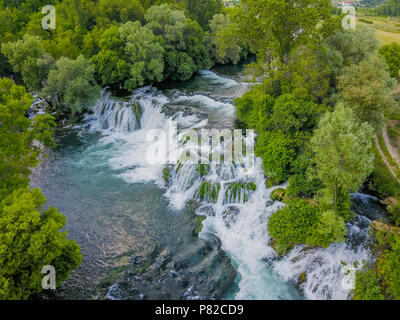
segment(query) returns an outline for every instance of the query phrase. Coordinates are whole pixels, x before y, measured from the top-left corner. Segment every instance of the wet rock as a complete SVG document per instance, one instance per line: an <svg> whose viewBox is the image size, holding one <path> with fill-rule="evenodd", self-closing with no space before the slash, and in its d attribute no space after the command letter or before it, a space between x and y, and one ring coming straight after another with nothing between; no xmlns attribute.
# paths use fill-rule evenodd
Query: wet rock
<svg viewBox="0 0 400 320"><path fill-rule="evenodd" d="M365 194L359 193L355 193L351 195L351 210L356 214L361 215L366 217L370 220L378 220L387 221L386 211L384 206L380 202L378 198Z"/></svg>
<svg viewBox="0 0 400 320"><path fill-rule="evenodd" d="M175 114L181 113L182 117L187 117L196 116L198 120L199 121L203 120L208 119L208 115L205 113L201 112L197 109L189 106L176 105L170 104L168 104L163 107L161 112L167 116L168 118L172 118L177 115Z"/></svg>
<svg viewBox="0 0 400 320"><path fill-rule="evenodd" d="M214 209L211 205L206 205L201 207L197 210L197 214L206 216L210 217L214 217L216 214L215 210Z"/></svg>
<svg viewBox="0 0 400 320"><path fill-rule="evenodd" d="M285 198L286 192L286 190L282 188L278 188L272 191L270 198L274 201L278 201L283 202Z"/></svg>
<svg viewBox="0 0 400 320"><path fill-rule="evenodd" d="M227 228L231 228L232 225L236 223L237 219L238 214L239 216L240 210L240 209L234 206L229 206L227 209L226 208L222 214L224 222Z"/></svg>

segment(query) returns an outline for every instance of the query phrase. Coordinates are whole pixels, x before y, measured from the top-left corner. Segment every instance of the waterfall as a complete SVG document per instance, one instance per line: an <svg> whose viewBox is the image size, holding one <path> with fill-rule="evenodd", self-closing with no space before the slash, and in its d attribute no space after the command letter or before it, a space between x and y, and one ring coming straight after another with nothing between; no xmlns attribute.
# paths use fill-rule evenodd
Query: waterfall
<svg viewBox="0 0 400 320"><path fill-rule="evenodd" d="M308 249L303 246L296 246L284 259L279 259L269 243L270 239L267 229L267 223L269 216L284 204L270 200L270 195L275 188L266 188L261 159L256 159L253 166L245 166L251 161L247 155L242 163L198 165L181 162L167 167L171 171L167 185L162 178L165 165L150 165L145 156L151 144L145 139L148 131L154 129L166 129L168 120L172 120L181 128L201 128L211 124L224 125L233 123L234 107L231 101L220 101L221 96L196 92L192 95L178 91L159 90L151 87L146 87L135 91L127 100L118 100L105 91L94 109L94 115L90 120L91 130L102 132L102 143L110 145L113 151L108 165L115 171L115 175L129 183L154 182L165 189L165 197L169 199L171 208L178 212L182 210L188 202L194 200L197 204L196 214L208 217L204 221L200 237L216 236L221 240L222 248L230 257L239 274L237 281L238 291L230 298L243 299L299 299L303 297L294 289L294 284L301 274L305 274L303 281L298 285L306 299L347 299L352 289L342 285L346 276L342 271L345 264L353 265L357 260L361 266L363 260L370 260L370 253L363 246L364 241L356 244L358 238L367 239L368 220L358 218L353 224L349 224L349 239L346 244L335 244L326 249ZM200 75L202 82L210 81L230 90L241 92L244 86L230 79L225 79L207 71ZM180 154L189 147L181 142L177 146L178 150L168 150ZM206 113L209 117L205 120L200 112Z"/></svg>

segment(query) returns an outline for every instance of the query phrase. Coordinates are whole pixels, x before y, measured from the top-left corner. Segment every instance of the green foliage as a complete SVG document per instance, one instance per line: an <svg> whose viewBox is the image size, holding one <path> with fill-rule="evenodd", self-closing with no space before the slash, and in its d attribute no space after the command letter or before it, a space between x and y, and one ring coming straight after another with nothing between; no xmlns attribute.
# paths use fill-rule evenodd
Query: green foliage
<svg viewBox="0 0 400 320"><path fill-rule="evenodd" d="M208 164L198 164L196 169L198 174L199 174L200 177L203 177L209 174L210 170L210 165Z"/></svg>
<svg viewBox="0 0 400 320"><path fill-rule="evenodd" d="M258 136L255 151L256 155L261 157L263 161L263 166L267 176L271 175L272 176L279 181L286 181L293 170L293 164L295 161L298 154L299 141L290 137L289 135L281 132L277 132L265 131Z"/></svg>
<svg viewBox="0 0 400 320"><path fill-rule="evenodd" d="M148 82L153 81L159 81L162 79L164 66L163 59L163 47L158 38L146 27L142 27L139 22L128 22L120 27L112 26L103 33L99 45L101 49L99 53L92 58L95 65L98 78L102 85L114 85L122 83L126 90L131 90Z"/></svg>
<svg viewBox="0 0 400 320"><path fill-rule="evenodd" d="M338 87L345 102L353 109L360 121L365 121L375 126L380 125L383 120L383 114L392 111L396 104L391 94L396 85L396 81L390 77L387 65L376 55L372 55L367 59L362 61L357 65L352 65L344 69L344 74L339 77L339 83Z"/></svg>
<svg viewBox="0 0 400 320"><path fill-rule="evenodd" d="M272 192L270 197L273 201L277 200L278 201L283 201L285 197L286 193L286 190L282 188L277 188Z"/></svg>
<svg viewBox="0 0 400 320"><path fill-rule="evenodd" d="M0 204L0 299L26 299L33 294L41 291L41 282L43 278L42 268L48 264L55 268L57 285L68 278L71 271L81 263L80 247L74 242L67 239L67 231L59 232L66 225L66 219L53 207L43 210L46 200L39 189L19 189L4 199Z"/></svg>
<svg viewBox="0 0 400 320"><path fill-rule="evenodd" d="M313 159L316 165L315 171L315 176L321 179L324 185L323 194L323 200L337 213L340 194L344 194L357 191L367 176L372 172L374 155L372 149L373 130L371 126L365 123L361 124L358 122L352 110L341 105L338 105L334 112L325 114L322 118L317 128L311 141L311 146L315 155Z"/></svg>
<svg viewBox="0 0 400 320"><path fill-rule="evenodd" d="M224 203L245 203L248 201L251 194L256 191L257 188L254 182L243 183L239 182L234 182L236 183L231 183L227 185L225 193Z"/></svg>
<svg viewBox="0 0 400 320"><path fill-rule="evenodd" d="M389 67L390 77L395 78L399 79L400 75L399 76L400 64L400 45L396 43L390 43L392 44L383 45L379 51L380 54L384 57L385 61Z"/></svg>
<svg viewBox="0 0 400 320"><path fill-rule="evenodd" d="M58 97L60 103L67 106L73 115L89 108L100 96L100 89L94 78L94 69L90 62L81 56L74 60L64 57L60 58L56 63L55 69L51 70L45 85L42 90L41 94L45 97Z"/></svg>
<svg viewBox="0 0 400 320"><path fill-rule="evenodd" d="M339 26L337 17L331 16L331 2L327 0L253 0L242 0L239 5L229 10L231 23L225 29L218 33L218 37L220 45L220 55L224 57L226 50L234 45L245 43L257 57L257 62L251 66L256 75L268 83L272 95L278 95L280 91L280 82L286 75L282 67L287 66L290 53L303 46L318 46L323 38Z"/></svg>
<svg viewBox="0 0 400 320"><path fill-rule="evenodd" d="M164 78L170 78L173 80L179 80L184 81L190 79L194 73L203 69L207 69L211 67L212 63L210 59L206 48L204 44L204 33L197 22L187 19L183 10L177 10L166 4L158 6L154 6L149 9L145 17L148 27L152 30L155 35L160 36L164 39L165 49L164 59L165 61Z"/></svg>
<svg viewBox="0 0 400 320"><path fill-rule="evenodd" d="M215 14L219 13L223 10L224 5L222 0L185 0L185 6L187 11L190 18L198 22L201 27L205 30L209 30L209 22Z"/></svg>
<svg viewBox="0 0 400 320"><path fill-rule="evenodd" d="M55 125L53 117L47 115L39 115L32 121L25 116L33 100L31 96L26 92L24 87L15 85L12 80L3 77L0 81L0 153L0 175L2 178L0 181L0 199L2 199L9 193L28 184L28 178L31 172L30 168L35 167L38 161L37 158L41 148L33 142L36 140L42 142L45 146L50 147L55 145L52 137Z"/></svg>
<svg viewBox="0 0 400 320"><path fill-rule="evenodd" d="M319 211L317 206L309 204L306 200L299 199L295 199L288 202L286 206L272 214L268 221L268 229L271 237L276 238L279 243L284 243L292 245L307 243L307 244L311 244L311 238L319 219Z"/></svg>
<svg viewBox="0 0 400 320"><path fill-rule="evenodd" d="M265 94L264 89L262 85L255 85L242 96L242 97L235 99L236 113L237 118L242 122L249 128L255 129L259 133L266 129L266 124L271 116L272 114L272 108L276 100L269 95Z"/></svg>
<svg viewBox="0 0 400 320"><path fill-rule="evenodd" d="M305 200L301 199L288 200L288 204L271 215L268 222L268 229L271 236L276 241L276 245L287 248L295 245L304 243L311 246L316 246L327 247L334 242L343 242L347 231L345 224L342 218L337 215L332 211L328 211L321 214L318 206L309 203Z"/></svg>
<svg viewBox="0 0 400 320"><path fill-rule="evenodd" d="M150 81L158 82L162 80L162 76L164 65L162 58L163 52L163 48L156 36L153 35L150 29L141 26L140 22L128 22L119 28L120 35L125 41L125 52L127 56L129 65L129 78L125 82L125 87L128 91L138 86L142 86L145 82Z"/></svg>
<svg viewBox="0 0 400 320"><path fill-rule="evenodd" d="M268 176L272 176L275 180L282 181L287 180L289 176L297 171L296 162L297 158L301 155L308 141L312 131L316 127L319 118L325 110L325 106L314 103L310 101L297 99L294 95L289 94L283 95L276 99L264 93L262 85L260 85L254 87L242 96L244 97L235 100L237 117L249 127L254 129L260 133L256 145L256 155L262 158L265 171Z"/></svg>
<svg viewBox="0 0 400 320"><path fill-rule="evenodd" d="M222 31L227 28L230 22L228 15L220 14L215 14L210 22L210 28L211 32L208 36L208 44L210 52L211 58L218 63L223 64L229 63L236 64L240 61L242 57L247 57L247 52L242 46L238 44L234 44L226 48L224 52L223 57L220 53L220 46L218 42L218 33Z"/></svg>
<svg viewBox="0 0 400 320"><path fill-rule="evenodd" d="M400 227L400 205L399 203L388 209L388 217L390 222L395 226Z"/></svg>
<svg viewBox="0 0 400 320"><path fill-rule="evenodd" d="M203 181L198 191L198 195L200 199L200 201L205 201L211 203L216 203L217 201L221 186L219 183L212 183L205 181Z"/></svg>
<svg viewBox="0 0 400 320"><path fill-rule="evenodd" d="M40 90L45 79L54 63L53 58L45 52L39 38L34 36L25 35L23 39L13 42L3 43L1 49L3 54L7 57L15 72L21 72L23 79L29 90Z"/></svg>
<svg viewBox="0 0 400 320"><path fill-rule="evenodd" d="M325 45L335 52L339 53L343 61L343 65L348 66L352 64L358 64L362 61L367 59L369 55L377 52L379 48L379 43L375 35L375 29L363 26L357 26L356 30L342 30L337 32L325 40Z"/></svg>
<svg viewBox="0 0 400 320"><path fill-rule="evenodd" d="M331 243L336 242L340 243L345 241L345 237L347 232L347 228L344 221L342 217L331 210L322 213L317 224L312 236L311 241L312 244L323 247L328 247Z"/></svg>
<svg viewBox="0 0 400 320"><path fill-rule="evenodd" d="M97 5L96 18L97 25L102 27L106 27L112 24L119 23L125 23L129 21L143 21L145 12L140 1L136 0L99 0Z"/></svg>
<svg viewBox="0 0 400 320"><path fill-rule="evenodd" d="M384 296L381 291L379 283L379 279L376 275L372 269L368 269L364 267L363 270L357 271L356 276L356 280L353 300L384 300Z"/></svg>

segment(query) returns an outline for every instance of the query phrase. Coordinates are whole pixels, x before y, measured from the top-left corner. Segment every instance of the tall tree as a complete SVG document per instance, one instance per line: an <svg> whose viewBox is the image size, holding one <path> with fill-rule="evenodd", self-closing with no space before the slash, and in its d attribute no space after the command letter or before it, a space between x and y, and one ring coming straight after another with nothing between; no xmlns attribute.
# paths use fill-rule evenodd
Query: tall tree
<svg viewBox="0 0 400 320"><path fill-rule="evenodd" d="M284 78L287 72L286 68L290 54L296 49L305 45L309 46L318 44L338 26L337 19L331 15L331 2L327 0L242 0L239 5L231 10L230 16L231 22L227 28L219 33L220 52L223 57L225 50L234 44L245 42L249 45L251 51L257 55L257 63L253 65L255 74L265 80L270 88L270 93L276 96L280 94L280 79Z"/></svg>
<svg viewBox="0 0 400 320"><path fill-rule="evenodd" d="M80 265L81 261L80 248L75 242L67 239L67 231L59 232L66 224L66 218L53 207L44 210L46 200L39 189L30 190L26 188L15 191L0 203L0 299L27 299L33 294L42 291L42 268L49 265L55 268L56 286L66 280L72 270Z"/></svg>
<svg viewBox="0 0 400 320"><path fill-rule="evenodd" d="M20 72L25 83L29 90L40 90L50 70L54 64L54 60L50 55L46 53L39 38L37 37L26 34L22 40L18 40L15 42L2 43L2 53L7 57L15 72Z"/></svg>
<svg viewBox="0 0 400 320"><path fill-rule="evenodd" d="M51 98L55 97L58 99L57 103L63 105L68 112L71 111L73 115L91 107L91 104L100 97L100 88L97 84L94 78L94 68L88 60L86 60L82 55L74 60L64 57L60 58L56 63L55 69L51 70L45 85L40 93L46 98Z"/></svg>
<svg viewBox="0 0 400 320"><path fill-rule="evenodd" d="M24 87L15 85L11 79L4 78L0 80L0 166L0 199L4 199L5 196L14 190L22 187L27 186L32 167L37 165L40 148L34 141L42 142L46 146L50 147L54 145L52 138L53 132L55 125L53 117L49 115L37 115L33 121L26 117L26 113L29 109L33 100L32 96L27 93Z"/></svg>
<svg viewBox="0 0 400 320"><path fill-rule="evenodd" d="M338 87L345 102L351 106L361 121L366 121L375 126L379 126L382 122L384 113L393 109L396 105L395 101L391 94L396 85L396 80L390 77L386 63L378 55L372 55L366 60L361 61L358 65L354 64L344 69L343 75L339 77L339 82Z"/></svg>
<svg viewBox="0 0 400 320"><path fill-rule="evenodd" d="M340 205L340 199L341 195L357 191L368 175L372 172L374 156L372 149L373 129L369 124L365 123L360 124L352 110L341 104L335 108L334 112L328 112L322 118L311 140L311 146L314 153L315 153L314 160L316 167L315 175L323 181L324 185L323 193L324 197L322 198L332 209L336 214Z"/></svg>
<svg viewBox="0 0 400 320"><path fill-rule="evenodd" d="M215 14L219 13L223 10L224 5L222 0L185 0L185 6L190 18L196 20L204 30L209 30L209 22Z"/></svg>

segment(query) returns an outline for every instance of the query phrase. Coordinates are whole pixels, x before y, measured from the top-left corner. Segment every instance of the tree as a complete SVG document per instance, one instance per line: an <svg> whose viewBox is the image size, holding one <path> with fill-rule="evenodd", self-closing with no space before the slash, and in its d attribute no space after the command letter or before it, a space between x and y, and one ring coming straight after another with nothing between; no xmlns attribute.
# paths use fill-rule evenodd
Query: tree
<svg viewBox="0 0 400 320"><path fill-rule="evenodd" d="M324 194L323 202L327 203L334 213L338 212L341 205L339 200L342 193L355 192L361 185L367 176L372 172L374 156L372 149L373 129L369 124L365 123L360 124L352 110L341 104L335 108L334 112L328 112L322 118L311 140L311 147L314 153L314 159L316 170L315 175L324 183L323 196Z"/></svg>
<svg viewBox="0 0 400 320"><path fill-rule="evenodd" d="M391 94L396 85L396 80L392 79L389 74L387 65L376 55L372 55L366 60L361 61L358 65L352 65L346 68L343 75L339 77L339 82L338 87L345 102L352 107L358 118L362 121L366 121L375 126L379 126L383 120L383 114L393 109L396 104Z"/></svg>
<svg viewBox="0 0 400 320"><path fill-rule="evenodd" d="M113 26L104 31L100 41L100 51L92 60L96 68L97 76L102 85L115 85L120 84L127 90L131 90L148 82L154 82L161 81L163 77L164 65L163 57L164 49L161 39L152 33L148 27L142 27L139 21L134 22L128 22L119 27Z"/></svg>
<svg viewBox="0 0 400 320"><path fill-rule="evenodd" d="M26 117L26 113L32 104L33 98L26 92L24 87L15 85L12 80L3 77L0 81L0 145L0 199L2 199L11 192L17 189L28 185L29 177L31 172L30 168L35 167L38 161L38 155L41 149L34 141L38 141L49 147L55 146L52 137L55 125L54 118L49 115L37 115L33 121Z"/></svg>
<svg viewBox="0 0 400 320"><path fill-rule="evenodd" d="M229 16L224 14L215 14L210 22L210 28L211 32L208 37L209 39L208 44L210 49L211 57L218 63L222 64L231 63L236 64L240 61L242 57L247 55L239 44L234 44L226 48L223 56L220 55L220 46L218 42L218 33L222 30L228 27L229 23L230 23Z"/></svg>
<svg viewBox="0 0 400 320"><path fill-rule="evenodd" d="M295 49L303 45L319 42L327 33L332 27L331 2L326 0L242 0L239 6L233 10L230 18L233 23L220 36L221 46L223 50L235 43L243 41L249 44L251 51L256 54L261 63L267 63L270 65L274 59L278 59L285 64L290 53Z"/></svg>
<svg viewBox="0 0 400 320"><path fill-rule="evenodd" d="M324 42L327 47L341 55L343 65L348 66L352 64L358 64L362 61L367 59L370 55L376 53L379 48L379 42L376 37L374 29L366 26L357 26L356 30L341 30L328 37Z"/></svg>
<svg viewBox="0 0 400 320"><path fill-rule="evenodd" d="M163 56L164 48L158 39L149 28L141 26L140 22L128 22L120 27L120 36L126 41L125 52L127 56L130 70L129 78L125 82L124 89L131 90L142 85L146 82L150 81L157 82L162 80L164 67Z"/></svg>
<svg viewBox="0 0 400 320"><path fill-rule="evenodd" d="M345 241L345 237L347 233L346 225L342 217L338 215L331 210L322 213L317 224L315 229L313 230L311 242L316 245L327 248L332 242L340 243Z"/></svg>
<svg viewBox="0 0 400 320"><path fill-rule="evenodd" d="M185 0L185 6L190 18L197 21L201 27L205 30L209 30L209 26L208 24L214 15L221 12L224 6L223 1L221 0Z"/></svg>
<svg viewBox="0 0 400 320"><path fill-rule="evenodd" d="M74 115L88 109L100 96L100 88L96 83L94 76L94 69L90 62L81 55L77 59L73 60L65 57L60 58L56 63L55 69L51 70L45 85L41 93L45 97L56 97L63 106Z"/></svg>
<svg viewBox="0 0 400 320"><path fill-rule="evenodd" d="M147 27L151 29L155 35L163 38L165 50L164 55L165 66L164 71L164 78L169 78L173 80L179 80L183 81L188 80L192 77L194 73L203 69L207 69L211 67L212 63L210 59L206 48L204 44L204 33L198 23L186 18L184 11L174 9L167 4L158 6L154 6L149 9L145 17L147 23Z"/></svg>
<svg viewBox="0 0 400 320"><path fill-rule="evenodd" d="M30 190L26 188L15 191L0 203L0 299L27 299L33 294L42 290L41 284L43 277L42 268L47 265L55 267L57 285L68 278L71 271L81 263L80 248L75 242L67 239L67 231L59 232L66 225L66 219L53 207L43 210L46 200L39 189Z"/></svg>
<svg viewBox="0 0 400 320"><path fill-rule="evenodd" d="M400 45L396 43L393 43L382 46L379 52L384 58L386 62L389 67L390 74L392 78L394 78L399 79L400 77L399 73L400 67Z"/></svg>
<svg viewBox="0 0 400 320"><path fill-rule="evenodd" d="M26 34L23 39L15 42L2 43L2 53L6 56L13 67L13 71L21 73L23 79L29 90L34 90L39 91L42 87L42 85L54 63L54 59L50 55L46 53L42 46L40 39L37 37Z"/></svg>
<svg viewBox="0 0 400 320"><path fill-rule="evenodd" d="M279 252L279 247L285 251L289 248L294 246L294 245L306 243L312 246L312 240L313 233L318 223L320 214L317 206L309 204L306 200L300 199L295 199L288 202L286 206L273 213L268 220L268 230L271 237L276 239L277 243L275 247Z"/></svg>
<svg viewBox="0 0 400 320"><path fill-rule="evenodd" d="M138 0L99 0L97 10L96 20L98 25L102 27L106 27L115 22L120 23L125 23L129 21L142 21L144 17L144 10L141 4Z"/></svg>

